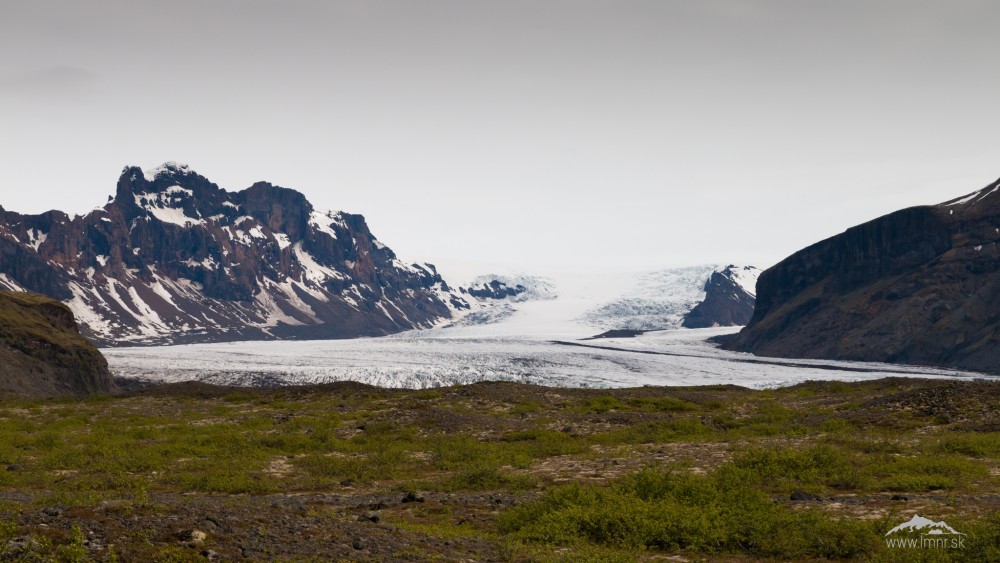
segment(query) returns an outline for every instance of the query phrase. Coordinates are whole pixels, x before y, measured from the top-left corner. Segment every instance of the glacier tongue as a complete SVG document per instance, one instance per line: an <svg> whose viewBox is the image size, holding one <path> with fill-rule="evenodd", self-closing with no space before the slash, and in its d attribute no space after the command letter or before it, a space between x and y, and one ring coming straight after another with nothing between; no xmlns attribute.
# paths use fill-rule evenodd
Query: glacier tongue
<svg viewBox="0 0 1000 563"><path fill-rule="evenodd" d="M714 272L726 272L734 276L734 282L749 289L751 296L759 269L711 264L634 272L625 271L581 272L553 270L534 276L509 272L471 277L471 286L482 286L492 280L503 282L505 287L524 286L525 292L502 300L470 300L478 306L472 316L459 320L454 324L466 326L503 319L502 326L482 329L491 334L502 332L514 335L546 335L554 337L581 338L610 330L651 331L680 328L685 316L706 297L706 283ZM441 267L447 278L448 268ZM489 312L491 305L499 310Z"/></svg>
<svg viewBox="0 0 1000 563"><path fill-rule="evenodd" d="M707 342L707 337L734 332L736 328L662 331L633 338L554 342L538 338L476 335L461 327L443 330L413 331L394 336L330 341L271 341L111 349L103 350L115 376L150 382L174 382L194 380L223 385L261 386L298 385L350 380L383 387L423 388L488 381L510 381L552 386L609 388L653 385L733 384L757 388L783 386L816 379L861 380L897 375L934 378L981 377L977 374L906 366L844 362L773 360L720 350Z"/></svg>
<svg viewBox="0 0 1000 563"><path fill-rule="evenodd" d="M636 319L606 305L621 302L623 295L664 305L698 299L698 287L717 266L666 270L646 274L547 272L545 278L558 292L557 299L501 300L493 304L470 300L472 306L459 321L428 330L414 330L386 337L325 341L241 342L104 350L115 375L150 382L202 381L217 384L263 386L309 384L348 380L386 387L422 388L487 381L511 381L554 386L587 387L626 387L648 385L734 384L758 388L793 384L811 379L863 380L895 375L938 378L982 376L970 373L894 365L771 359L724 351L707 341L710 337L737 332L740 327L660 330L629 338L587 339L608 324ZM390 308L382 308L383 314L394 314Z"/></svg>

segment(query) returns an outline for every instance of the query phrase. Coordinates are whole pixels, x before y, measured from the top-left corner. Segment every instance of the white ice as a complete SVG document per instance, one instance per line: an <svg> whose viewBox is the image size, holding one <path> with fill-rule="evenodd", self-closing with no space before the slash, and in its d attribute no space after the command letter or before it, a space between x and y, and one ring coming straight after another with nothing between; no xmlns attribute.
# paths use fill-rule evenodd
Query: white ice
<svg viewBox="0 0 1000 563"><path fill-rule="evenodd" d="M587 274L563 272L546 274L558 287L557 299L501 303L494 324L449 327L412 331L388 337L327 341L271 341L108 349L104 351L114 374L148 381L171 382L192 380L235 385L295 385L349 380L387 387L423 388L486 381L511 381L568 387L625 387L649 385L686 385L731 384L759 388L789 385L808 380L864 380L892 376L971 379L985 377L980 374L943 369L869 363L761 358L722 350L708 342L709 337L736 332L740 328L678 329L649 332L635 338L587 340L599 332L591 313L643 286L648 277L628 273Z"/></svg>

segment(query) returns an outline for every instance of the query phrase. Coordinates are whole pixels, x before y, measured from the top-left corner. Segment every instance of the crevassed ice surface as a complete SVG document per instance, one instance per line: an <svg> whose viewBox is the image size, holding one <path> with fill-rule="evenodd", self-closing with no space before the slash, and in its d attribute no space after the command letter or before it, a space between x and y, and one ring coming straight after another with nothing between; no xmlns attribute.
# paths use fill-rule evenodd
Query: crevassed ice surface
<svg viewBox="0 0 1000 563"><path fill-rule="evenodd" d="M590 274L556 273L545 278L556 287L557 298L497 304L502 314L482 316L489 324L456 323L452 326L404 333L387 337L332 341L271 341L109 349L103 350L115 375L149 381L172 382L192 380L231 385L297 385L349 380L385 387L422 388L487 381L510 381L568 387L629 387L647 385L733 384L757 388L781 386L816 379L853 381L893 376L940 378L979 378L983 375L969 372L887 364L764 358L721 350L707 341L711 336L736 332L738 328L660 330L625 339L586 339L609 328L629 328L630 317L607 305L626 299L650 298L668 304L672 294L685 301L699 297L692 288L697 275L710 274L713 267L664 270L659 272ZM673 318L673 309L662 313Z"/></svg>

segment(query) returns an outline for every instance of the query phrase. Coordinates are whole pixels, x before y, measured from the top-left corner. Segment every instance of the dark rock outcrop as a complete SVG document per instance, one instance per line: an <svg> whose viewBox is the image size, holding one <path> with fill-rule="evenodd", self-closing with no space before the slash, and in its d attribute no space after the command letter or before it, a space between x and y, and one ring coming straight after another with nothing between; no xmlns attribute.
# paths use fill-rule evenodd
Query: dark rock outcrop
<svg viewBox="0 0 1000 563"><path fill-rule="evenodd" d="M754 286L759 270L751 266L738 267L731 265L721 271L713 272L705 286L706 298L692 309L684 318L682 326L686 328L703 328L723 326L744 326L750 321L755 305L755 293Z"/></svg>
<svg viewBox="0 0 1000 563"><path fill-rule="evenodd" d="M521 274L494 274L479 275L466 286L459 288L459 292L482 302L497 301L522 302L533 300L549 300L557 298L558 294L557 287L553 281L544 277Z"/></svg>
<svg viewBox="0 0 1000 563"><path fill-rule="evenodd" d="M1000 372L1000 208L1000 181L970 195L938 205L908 208L857 226L798 252L763 273L758 280L755 312L749 324L739 335L723 345L729 348L768 356L857 360L934 365L989 372Z"/></svg>
<svg viewBox="0 0 1000 563"><path fill-rule="evenodd" d="M228 192L183 165L168 163L149 172L133 167L124 168L115 195L105 206L72 218L58 210L35 216L0 210L0 289L35 291L63 301L80 317L82 332L100 345L172 343L279 338L338 338L381 335L435 324L469 305L449 288L431 264L405 264L370 232L363 216L345 213L316 211L301 193L261 181L241 192Z"/></svg>
<svg viewBox="0 0 1000 563"><path fill-rule="evenodd" d="M526 287L521 284L517 284L511 287L502 281L495 279L480 285L467 288L460 288L462 293L466 293L479 299L503 299L516 296L522 294L526 291Z"/></svg>
<svg viewBox="0 0 1000 563"><path fill-rule="evenodd" d="M115 391L115 385L106 361L99 351L78 332L74 316L67 306L50 298L38 294L0 291L0 394L10 394L38 396L83 395L92 393Z"/></svg>

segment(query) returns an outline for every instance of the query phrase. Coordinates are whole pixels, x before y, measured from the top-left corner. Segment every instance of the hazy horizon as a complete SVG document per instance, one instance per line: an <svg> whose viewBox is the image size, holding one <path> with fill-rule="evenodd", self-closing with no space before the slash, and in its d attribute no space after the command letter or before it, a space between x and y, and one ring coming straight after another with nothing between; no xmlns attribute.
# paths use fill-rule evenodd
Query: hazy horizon
<svg viewBox="0 0 1000 563"><path fill-rule="evenodd" d="M123 166L183 162L227 190L241 190L262 179L303 192L315 206L364 214L376 235L407 260L640 269L670 265L736 262L766 266L811 243L903 206L939 203L982 187L1000 176L994 95L1000 85L992 60L1000 49L1000 35L993 29L1000 7L989 2L652 1L262 1L9 2L0 25L0 115L7 133L0 142L0 206L31 214L54 208L78 214L105 203Z"/></svg>

